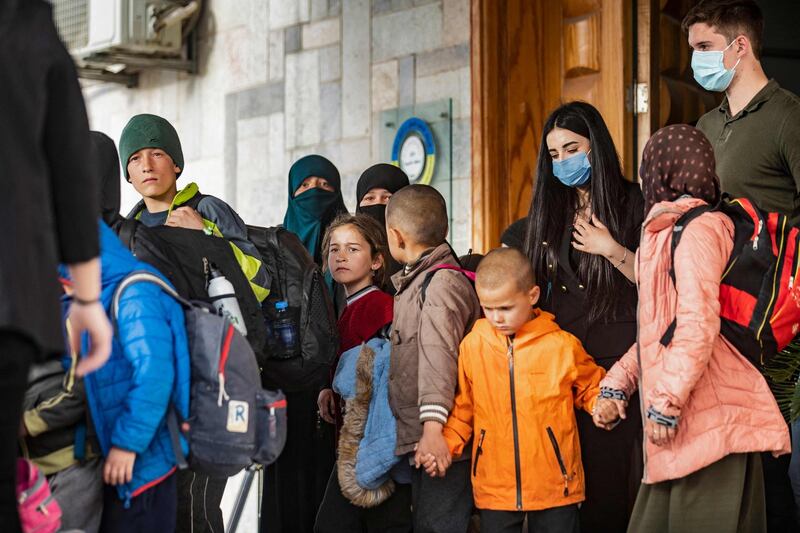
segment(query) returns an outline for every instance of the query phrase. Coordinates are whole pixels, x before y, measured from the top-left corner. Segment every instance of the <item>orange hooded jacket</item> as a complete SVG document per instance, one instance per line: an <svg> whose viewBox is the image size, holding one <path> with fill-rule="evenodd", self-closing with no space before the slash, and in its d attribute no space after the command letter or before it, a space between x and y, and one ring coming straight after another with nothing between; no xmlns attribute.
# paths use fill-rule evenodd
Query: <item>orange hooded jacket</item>
<svg viewBox="0 0 800 533"><path fill-rule="evenodd" d="M459 456L472 437L472 483L475 504L479 509L536 511L584 501L584 476L574 408L582 408L591 413L594 408L604 370L596 365L575 337L559 328L551 314L537 310L535 317L521 328L512 339L497 332L486 319L479 320L460 346L458 388L455 404L443 432L453 456Z"/></svg>

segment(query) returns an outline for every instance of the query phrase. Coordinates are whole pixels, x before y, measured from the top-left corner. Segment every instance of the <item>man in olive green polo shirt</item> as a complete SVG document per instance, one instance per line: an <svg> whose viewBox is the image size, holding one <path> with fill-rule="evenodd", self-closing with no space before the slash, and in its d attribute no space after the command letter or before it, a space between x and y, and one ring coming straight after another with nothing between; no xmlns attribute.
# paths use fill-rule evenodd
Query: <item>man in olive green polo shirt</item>
<svg viewBox="0 0 800 533"><path fill-rule="evenodd" d="M695 80L708 91L725 92L726 96L720 106L701 117L697 126L708 138L714 147L717 171L724 191L736 197L747 197L765 210L789 215L793 223L800 223L800 99L766 77L760 62L764 25L763 15L754 0L703 0L690 10L682 24L693 52L692 67ZM768 532L799 531L798 510L800 506L800 462L794 459L795 454L800 460L800 421L793 423L793 451L791 465L788 456L774 458L769 454L762 454Z"/></svg>
<svg viewBox="0 0 800 533"><path fill-rule="evenodd" d="M781 88L775 80L768 80L760 63L764 21L760 10L753 0L705 0L693 8L683 21L683 29L688 32L688 42L693 49L692 66L696 81L707 90L725 92L726 96L721 105L704 115L697 124L714 146L718 174L724 191L736 197L748 197L765 210L789 215L793 223L800 223L800 99L792 93Z"/></svg>

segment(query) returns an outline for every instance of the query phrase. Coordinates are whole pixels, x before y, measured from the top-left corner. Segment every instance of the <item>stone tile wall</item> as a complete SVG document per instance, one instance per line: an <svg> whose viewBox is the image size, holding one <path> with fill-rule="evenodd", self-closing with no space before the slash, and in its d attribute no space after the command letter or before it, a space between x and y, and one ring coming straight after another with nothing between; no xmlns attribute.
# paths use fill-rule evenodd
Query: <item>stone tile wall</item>
<svg viewBox="0 0 800 533"><path fill-rule="evenodd" d="M200 29L200 71L198 75L159 71L143 72L137 89L87 82L84 89L92 127L106 132L116 140L130 115L145 112L160 114L172 121L180 133L187 165L180 182L197 181L205 193L217 195L231 203L247 222L265 225L281 223L286 206L288 169L294 160L309 153L320 153L331 159L342 172L344 197L349 208L355 208L355 183L360 172L372 163L389 160L390 154L381 153L376 129L377 117L382 110L449 98L453 98L453 245L462 254L469 248L471 220L470 167L470 99L469 0L209 0ZM135 202L135 191L123 181L123 212Z"/></svg>

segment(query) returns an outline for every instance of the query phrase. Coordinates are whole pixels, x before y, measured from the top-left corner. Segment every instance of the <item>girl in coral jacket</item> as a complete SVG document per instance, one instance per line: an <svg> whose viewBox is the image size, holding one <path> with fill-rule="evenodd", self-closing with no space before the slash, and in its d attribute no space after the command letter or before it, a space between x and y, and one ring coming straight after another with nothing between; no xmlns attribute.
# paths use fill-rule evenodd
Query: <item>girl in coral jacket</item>
<svg viewBox="0 0 800 533"><path fill-rule="evenodd" d="M626 398L639 388L645 435L644 479L638 495L628 531L676 532L713 530L717 533L767 530L762 468L759 452L788 453L790 449L788 429L761 373L720 334L719 286L733 247L734 228L731 219L716 210L702 214L684 227L681 242L671 255L672 232L677 220L691 208L720 201L720 187L712 147L700 131L685 125L674 125L659 130L646 144L640 171L647 214L635 263L639 293L638 341L610 371L601 383L603 392L595 416L595 423L606 428L625 413ZM660 340L674 319L676 323L671 341ZM675 283L669 273L673 267ZM618 410L605 409L613 404Z"/></svg>

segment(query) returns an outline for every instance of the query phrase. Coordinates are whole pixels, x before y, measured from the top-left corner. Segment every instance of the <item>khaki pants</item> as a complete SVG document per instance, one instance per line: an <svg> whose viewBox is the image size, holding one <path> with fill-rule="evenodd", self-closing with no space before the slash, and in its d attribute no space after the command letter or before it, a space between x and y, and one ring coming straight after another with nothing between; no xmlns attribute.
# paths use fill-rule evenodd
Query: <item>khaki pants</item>
<svg viewBox="0 0 800 533"><path fill-rule="evenodd" d="M650 485L641 484L627 533L687 533L702 532L725 533L755 533L766 532L766 513L761 459L758 453L730 455L698 471L683 478Z"/></svg>

